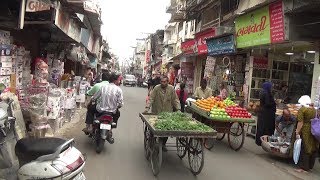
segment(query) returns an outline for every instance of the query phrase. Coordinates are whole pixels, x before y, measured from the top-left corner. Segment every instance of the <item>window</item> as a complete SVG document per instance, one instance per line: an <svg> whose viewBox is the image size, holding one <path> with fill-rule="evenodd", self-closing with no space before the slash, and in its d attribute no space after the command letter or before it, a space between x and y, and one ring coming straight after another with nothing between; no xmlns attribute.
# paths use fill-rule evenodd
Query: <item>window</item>
<svg viewBox="0 0 320 180"><path fill-rule="evenodd" d="M188 33L188 27L189 23L187 22L185 22L185 33L186 37Z"/></svg>
<svg viewBox="0 0 320 180"><path fill-rule="evenodd" d="M225 15L231 12L236 10L238 7L240 0L224 0L222 1L221 2L221 10L223 15Z"/></svg>

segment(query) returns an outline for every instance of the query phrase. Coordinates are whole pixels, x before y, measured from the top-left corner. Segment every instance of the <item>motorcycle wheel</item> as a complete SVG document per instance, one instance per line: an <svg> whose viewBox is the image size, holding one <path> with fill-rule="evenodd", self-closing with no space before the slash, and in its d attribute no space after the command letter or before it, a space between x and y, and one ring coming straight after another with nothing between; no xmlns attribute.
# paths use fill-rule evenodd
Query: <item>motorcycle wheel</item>
<svg viewBox="0 0 320 180"><path fill-rule="evenodd" d="M105 141L105 140L101 138L99 133L96 133L99 135L96 135L96 141L95 139L96 143L96 151L99 155L101 153L104 147Z"/></svg>

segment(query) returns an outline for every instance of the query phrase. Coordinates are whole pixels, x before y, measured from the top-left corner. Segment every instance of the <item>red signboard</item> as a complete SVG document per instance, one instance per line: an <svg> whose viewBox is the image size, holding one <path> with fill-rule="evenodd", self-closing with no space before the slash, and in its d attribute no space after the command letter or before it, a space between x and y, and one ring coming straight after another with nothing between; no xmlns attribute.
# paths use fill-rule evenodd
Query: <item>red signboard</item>
<svg viewBox="0 0 320 180"><path fill-rule="evenodd" d="M269 6L270 18L270 29L271 39L271 43L277 43L281 42L285 40L284 24L283 5L282 1L277 1L279 2L274 3Z"/></svg>
<svg viewBox="0 0 320 180"><path fill-rule="evenodd" d="M195 54L197 53L196 44L195 40L188 40L190 41L183 42L181 45L181 49L185 56L186 55L190 55Z"/></svg>
<svg viewBox="0 0 320 180"><path fill-rule="evenodd" d="M208 29L202 32L197 33L195 36L197 44L197 48L198 52L196 52L200 55L203 54L207 54L208 52L207 44L206 43L206 39L208 39L214 37L215 37L216 33L215 28L211 28L209 29Z"/></svg>
<svg viewBox="0 0 320 180"><path fill-rule="evenodd" d="M149 63L150 61L150 50L147 50L145 54L145 59L146 63Z"/></svg>

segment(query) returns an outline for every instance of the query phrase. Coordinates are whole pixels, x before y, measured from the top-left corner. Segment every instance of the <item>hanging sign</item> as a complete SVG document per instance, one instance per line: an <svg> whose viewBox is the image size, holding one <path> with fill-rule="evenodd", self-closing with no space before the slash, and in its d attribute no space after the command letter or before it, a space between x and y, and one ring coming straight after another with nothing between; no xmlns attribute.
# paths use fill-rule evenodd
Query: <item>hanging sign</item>
<svg viewBox="0 0 320 180"><path fill-rule="evenodd" d="M188 40L190 41L182 42L181 46L181 50L184 54L185 55L193 55L197 53L197 48L196 41L194 40Z"/></svg>
<svg viewBox="0 0 320 180"><path fill-rule="evenodd" d="M266 44L283 42L285 39L284 27L284 23L283 6L282 1L278 1L276 2L247 14L244 15L237 18L235 23L236 29L237 48L242 48Z"/></svg>
<svg viewBox="0 0 320 180"><path fill-rule="evenodd" d="M208 55L214 56L215 55L219 55L235 53L235 48L234 37L233 35L229 35L229 36L213 39L211 39L207 40L208 51Z"/></svg>
<svg viewBox="0 0 320 180"><path fill-rule="evenodd" d="M43 1L41 0L27 0L26 6L26 10L24 11L28 12L32 12L45 11L50 10L51 4Z"/></svg>

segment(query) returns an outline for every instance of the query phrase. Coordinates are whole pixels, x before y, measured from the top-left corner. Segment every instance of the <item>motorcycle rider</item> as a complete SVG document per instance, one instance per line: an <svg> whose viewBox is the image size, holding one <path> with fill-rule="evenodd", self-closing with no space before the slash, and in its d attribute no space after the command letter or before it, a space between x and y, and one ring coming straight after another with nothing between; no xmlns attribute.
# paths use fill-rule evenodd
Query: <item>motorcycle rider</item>
<svg viewBox="0 0 320 180"><path fill-rule="evenodd" d="M95 102L91 99L87 106L86 123L86 128L83 129L83 131L88 133L92 131L92 125L94 117L96 111L96 107ZM109 80L110 76L109 72L104 72L102 75L102 82L96 84L88 91L87 91L86 95L88 96L92 96L98 92L101 88L104 84L105 85L109 84Z"/></svg>
<svg viewBox="0 0 320 180"><path fill-rule="evenodd" d="M120 116L120 112L119 110L123 105L123 93L120 87L119 88L120 80L120 75L119 75L115 73L111 73L109 80L110 82L109 84L105 84L101 86L100 90L96 93L94 95L92 98L92 101L96 101L96 105L94 109L91 110L96 114L102 114L106 113L112 115L113 119L113 122L117 124ZM86 121L87 124L91 124L92 125L94 118L89 117Z"/></svg>

